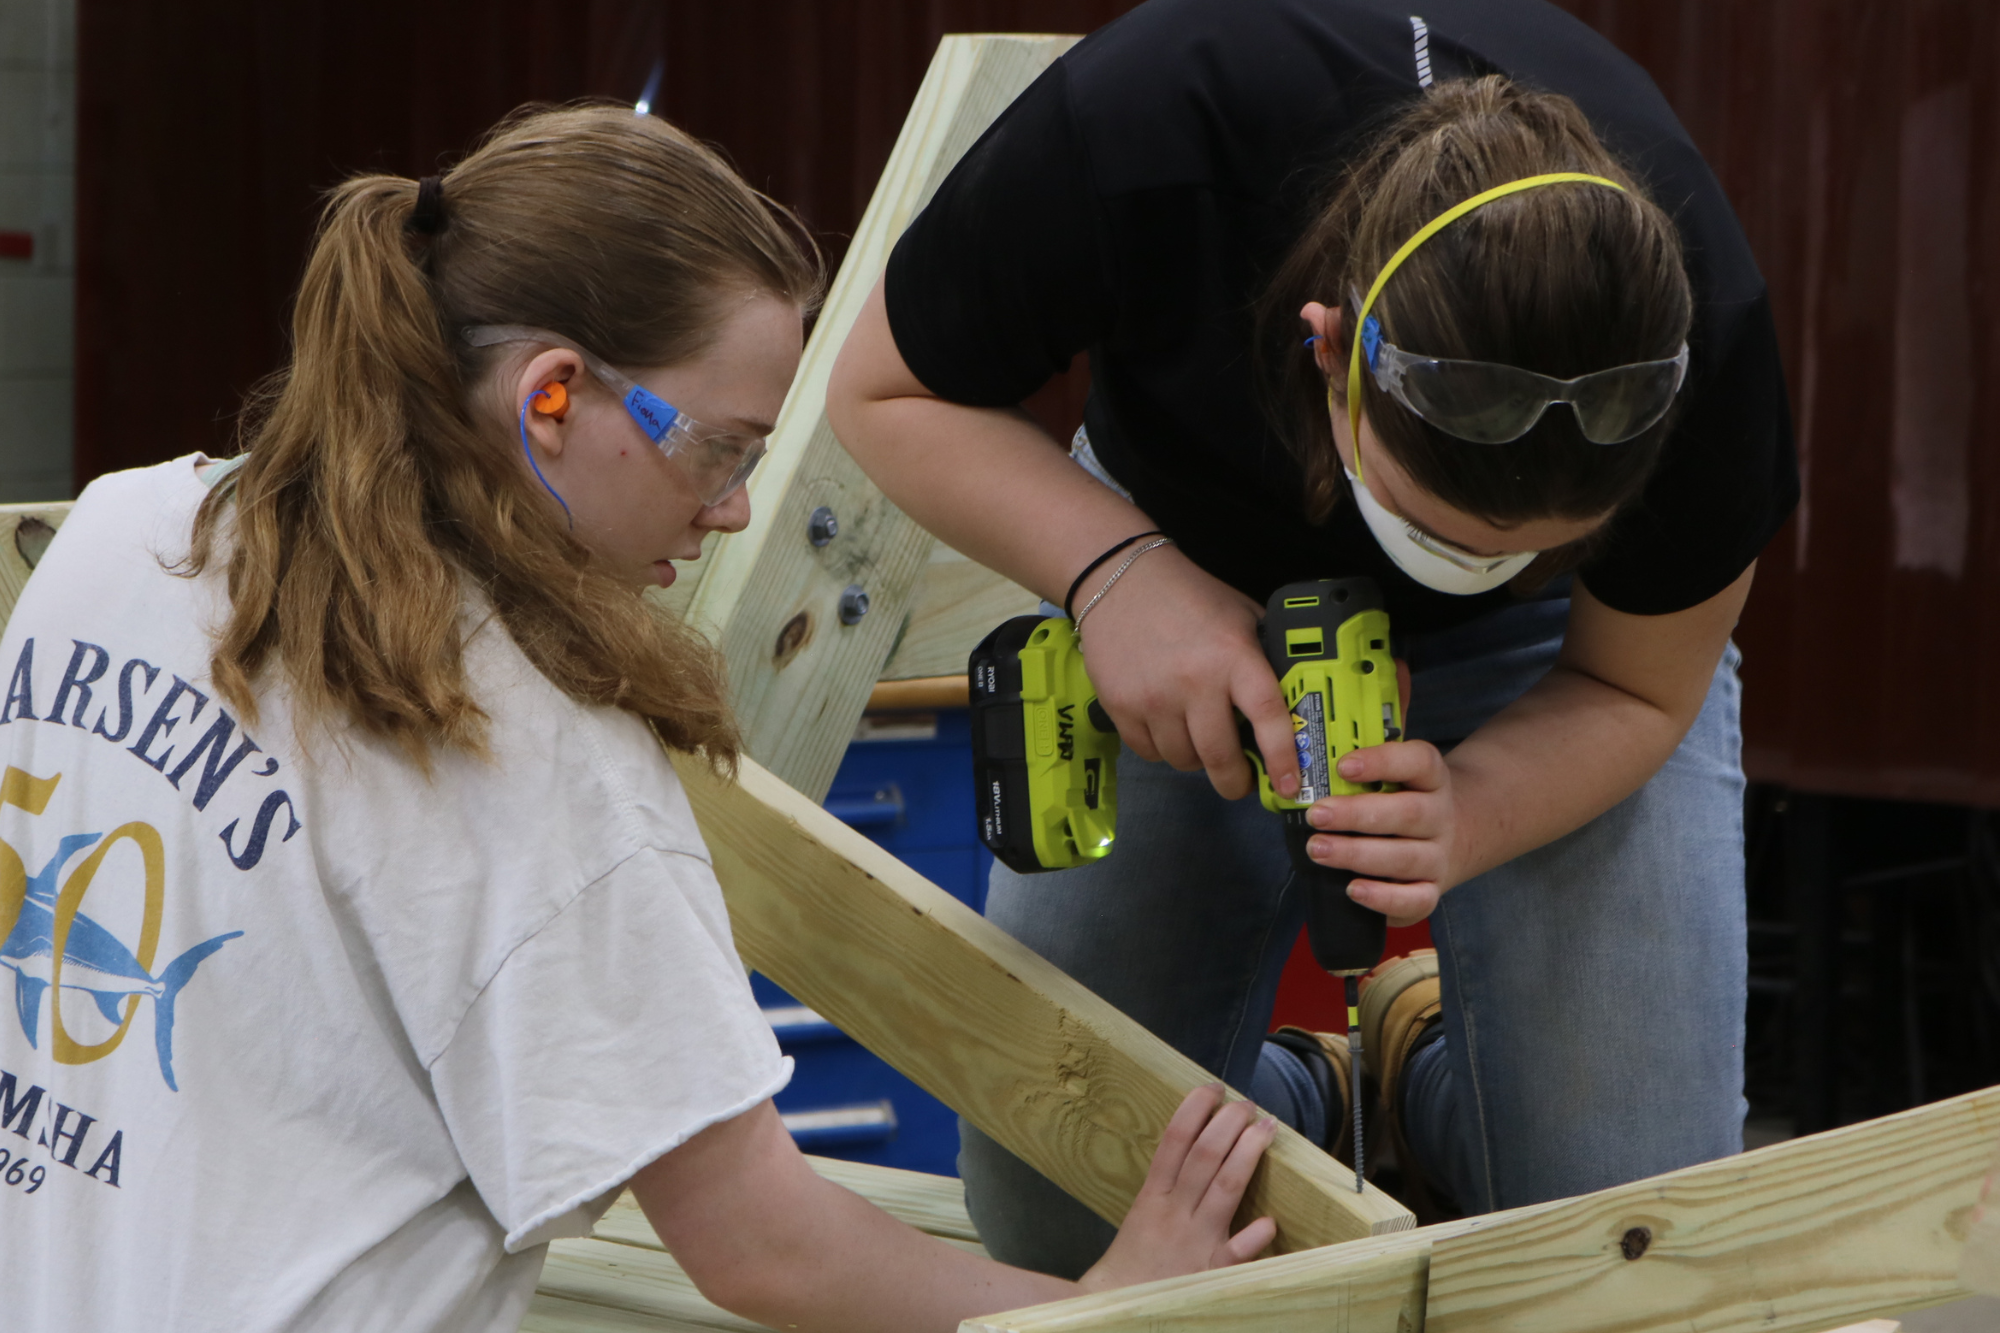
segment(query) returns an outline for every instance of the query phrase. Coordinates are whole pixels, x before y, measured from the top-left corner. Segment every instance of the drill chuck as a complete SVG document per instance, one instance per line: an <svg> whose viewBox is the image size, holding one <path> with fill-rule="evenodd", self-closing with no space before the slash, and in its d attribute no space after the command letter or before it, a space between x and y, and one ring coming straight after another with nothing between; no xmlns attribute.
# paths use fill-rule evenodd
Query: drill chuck
<svg viewBox="0 0 2000 1333"><path fill-rule="evenodd" d="M1315 831L1305 822L1303 810L1283 812L1285 838L1294 872L1294 880L1305 896L1307 938L1316 963L1325 971L1336 976L1357 975L1374 967L1381 959L1386 943L1387 918L1348 897L1347 888L1355 876L1351 871L1321 865L1307 856L1306 843Z"/></svg>

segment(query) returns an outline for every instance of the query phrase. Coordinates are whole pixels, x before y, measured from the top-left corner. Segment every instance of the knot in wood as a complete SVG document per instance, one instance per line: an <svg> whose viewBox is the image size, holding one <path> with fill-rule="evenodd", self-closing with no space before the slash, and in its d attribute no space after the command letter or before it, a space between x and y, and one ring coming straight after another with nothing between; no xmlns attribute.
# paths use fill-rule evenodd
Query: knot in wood
<svg viewBox="0 0 2000 1333"><path fill-rule="evenodd" d="M54 527L39 517L30 515L21 520L15 529L15 546L23 561L31 571L36 567L56 534Z"/></svg>
<svg viewBox="0 0 2000 1333"><path fill-rule="evenodd" d="M1626 1260L1637 1260L1647 1252L1652 1240L1652 1232L1646 1226L1636 1226L1627 1230L1620 1239L1619 1246L1621 1253Z"/></svg>
<svg viewBox="0 0 2000 1333"><path fill-rule="evenodd" d="M809 612L801 611L784 624L778 635L773 648L773 663L776 668L782 669L792 661L811 639L812 631L812 619Z"/></svg>

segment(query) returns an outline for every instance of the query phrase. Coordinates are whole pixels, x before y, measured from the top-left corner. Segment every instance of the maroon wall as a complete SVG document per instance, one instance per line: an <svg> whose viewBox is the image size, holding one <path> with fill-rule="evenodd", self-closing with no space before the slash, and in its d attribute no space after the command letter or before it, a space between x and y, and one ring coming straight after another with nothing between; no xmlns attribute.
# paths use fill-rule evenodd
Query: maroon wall
<svg viewBox="0 0 2000 1333"><path fill-rule="evenodd" d="M2000 351L1985 311L2000 243L2000 176L1982 167L2000 144L2000 96L1972 73L1995 68L2000 18L1985 0L1563 0L1651 70L1711 160L1737 207L1772 287L1807 468L1806 504L1767 552L1744 626L1747 763L1754 775L1815 789L2000 804L2000 458L1990 446ZM285 311L321 191L357 168L422 174L522 100L637 96L656 58L668 69L656 110L725 148L750 180L802 212L837 260L888 152L938 36L950 30L1086 31L1131 6L1111 0L594 0L590 3L332 0L160 0L81 6L77 478L225 443L241 391L281 360ZM1043 399L1051 421L1078 415L1075 378Z"/></svg>
<svg viewBox="0 0 2000 1333"><path fill-rule="evenodd" d="M1800 511L1766 551L1739 639L1746 656L1746 765L1753 775L1811 790L2000 805L2000 377L1993 305L2000 253L2000 97L1991 73L2000 50L2000 9L1986 0L1653 0L1564 0L1650 70L1692 133L1733 199L1773 293L1807 485Z"/></svg>
<svg viewBox="0 0 2000 1333"><path fill-rule="evenodd" d="M806 217L836 264L877 179L940 35L951 31L1086 31L1132 6L1107 0L733 0L729 2L496 0L485 4L372 0L149 0L143 3L85 3L80 11L77 484L109 471L224 445L244 390L282 361L287 312L322 192L353 171L431 172L517 104L592 96L636 100L656 60L666 63L655 111L724 148L747 178Z"/></svg>

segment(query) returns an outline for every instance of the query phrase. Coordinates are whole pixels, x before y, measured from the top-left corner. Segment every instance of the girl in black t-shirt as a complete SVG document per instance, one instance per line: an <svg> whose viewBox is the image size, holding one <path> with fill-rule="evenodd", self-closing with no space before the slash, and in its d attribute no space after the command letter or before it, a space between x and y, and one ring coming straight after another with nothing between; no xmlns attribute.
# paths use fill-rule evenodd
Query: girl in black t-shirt
<svg viewBox="0 0 2000 1333"><path fill-rule="evenodd" d="M828 397L839 436L888 495L942 539L1056 602L1101 551L1160 530L1082 580L1074 601L1092 681L1124 740L1117 853L1085 868L1029 878L995 869L988 914L1188 1053L1337 1149L1345 1046L1299 1033L1264 1042L1276 981L1302 914L1274 822L1253 803L1233 715L1247 716L1278 790L1298 789L1289 715L1253 634L1265 596L1294 579L1369 574L1382 583L1409 676L1411 739L1348 756L1341 776L1401 790L1318 802L1314 859L1355 872L1351 896L1402 924L1430 917L1439 952L1385 968L1363 1001L1406 1183L1477 1211L1583 1192L1734 1151L1740 1144L1744 958L1735 625L1759 550L1796 498L1788 425L1761 281L1716 185L1642 73L1581 25L1532 0L1447 0L1418 19L1370 0L1155 0L1076 48L1005 113L908 231L849 340ZM1054 1271L1079 1271L1109 1232L969 1129L962 1163L974 1216L996 1255ZM1085 427L1067 459L1013 406L1085 348L1094 378Z"/></svg>

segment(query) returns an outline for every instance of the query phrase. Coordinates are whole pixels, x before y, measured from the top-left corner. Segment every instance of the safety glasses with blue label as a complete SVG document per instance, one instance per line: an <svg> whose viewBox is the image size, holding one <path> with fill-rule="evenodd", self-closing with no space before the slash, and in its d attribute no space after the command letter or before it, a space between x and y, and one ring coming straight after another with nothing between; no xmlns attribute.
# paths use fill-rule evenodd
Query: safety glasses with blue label
<svg viewBox="0 0 2000 1333"><path fill-rule="evenodd" d="M618 395L624 409L643 433L668 457L676 462L704 505L716 506L744 485L767 450L765 438L726 431L699 422L568 339L549 331L525 326L495 325L466 328L462 334L469 346L484 347L516 342L536 342L576 352L592 375Z"/></svg>

